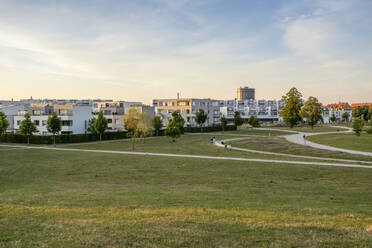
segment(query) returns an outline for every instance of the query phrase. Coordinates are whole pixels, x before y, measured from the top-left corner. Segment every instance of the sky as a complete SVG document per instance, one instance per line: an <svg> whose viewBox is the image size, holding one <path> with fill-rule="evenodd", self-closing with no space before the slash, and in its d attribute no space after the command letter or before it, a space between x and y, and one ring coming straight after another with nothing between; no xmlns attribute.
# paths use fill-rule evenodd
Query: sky
<svg viewBox="0 0 372 248"><path fill-rule="evenodd" d="M292 87L297 87L305 98L316 95L322 103L343 101L354 102L372 101L372 17L372 1L366 0L165 0L31 0L0 0L0 99L41 98L113 99L151 103L154 98L175 98L178 91L181 97L232 99L236 97L236 89L241 86L256 87L256 99L279 99Z"/></svg>

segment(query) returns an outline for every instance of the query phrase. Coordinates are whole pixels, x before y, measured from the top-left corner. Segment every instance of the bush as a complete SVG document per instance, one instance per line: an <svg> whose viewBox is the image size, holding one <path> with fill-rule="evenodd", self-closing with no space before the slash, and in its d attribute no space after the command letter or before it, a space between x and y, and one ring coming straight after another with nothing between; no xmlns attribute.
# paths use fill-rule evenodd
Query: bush
<svg viewBox="0 0 372 248"><path fill-rule="evenodd" d="M370 127L366 129L366 131L368 134L372 134L372 127Z"/></svg>
<svg viewBox="0 0 372 248"><path fill-rule="evenodd" d="M203 127L203 132L214 132L223 131L223 129L221 125L213 125L211 126ZM201 128L199 127L185 127L184 130L186 132L193 133L197 133L201 132ZM225 131L233 131L237 130L237 127L234 125L227 125L225 129Z"/></svg>
<svg viewBox="0 0 372 248"><path fill-rule="evenodd" d="M65 134L61 135L56 135L56 144L71 143L75 143L95 141L99 141L99 135L95 134ZM23 135L19 134L5 134L0 136L0 142L15 143L27 143L27 137ZM49 135L45 136L38 135L34 135L30 137L30 144L53 144L53 136ZM103 133L102 138L104 140L109 140L122 139L127 138L127 132L121 131L116 132L107 132Z"/></svg>
<svg viewBox="0 0 372 248"><path fill-rule="evenodd" d="M356 135L359 136L360 136L360 134L363 128L365 123L364 119L354 119L353 124L353 129Z"/></svg>

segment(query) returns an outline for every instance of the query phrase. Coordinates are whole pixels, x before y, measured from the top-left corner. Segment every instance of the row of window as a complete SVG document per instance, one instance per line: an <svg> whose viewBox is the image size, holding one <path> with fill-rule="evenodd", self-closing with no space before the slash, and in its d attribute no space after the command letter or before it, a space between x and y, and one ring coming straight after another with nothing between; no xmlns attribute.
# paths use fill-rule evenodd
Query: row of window
<svg viewBox="0 0 372 248"><path fill-rule="evenodd" d="M47 125L47 121L46 120L42 120L40 123L40 120L34 120L35 125L38 126L45 126ZM63 120L62 122L62 126L71 126L73 125L73 121L71 120ZM21 120L17 120L17 125L20 126L21 122Z"/></svg>

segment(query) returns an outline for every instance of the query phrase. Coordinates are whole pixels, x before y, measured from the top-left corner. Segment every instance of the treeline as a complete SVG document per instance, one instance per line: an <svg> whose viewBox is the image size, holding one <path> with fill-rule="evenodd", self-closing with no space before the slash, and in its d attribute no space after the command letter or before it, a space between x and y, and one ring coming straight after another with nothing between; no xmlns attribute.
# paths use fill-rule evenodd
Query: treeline
<svg viewBox="0 0 372 248"><path fill-rule="evenodd" d="M288 126L292 128L299 124L304 122L313 128L316 125L324 122L322 114L323 114L323 108L321 104L316 97L310 96L305 102L302 98L302 94L296 89L298 88L292 87L287 94L282 97L283 102L284 100L285 106L281 110L280 115ZM358 135L362 132L364 125L371 119L372 115L372 107L364 106L354 108L352 112L353 122L352 124L354 132ZM345 112L342 117L343 121L348 122L350 117L349 114ZM336 122L336 118L333 114L330 118L330 122L334 123ZM372 133L372 123L370 120L370 126L367 130L368 133Z"/></svg>

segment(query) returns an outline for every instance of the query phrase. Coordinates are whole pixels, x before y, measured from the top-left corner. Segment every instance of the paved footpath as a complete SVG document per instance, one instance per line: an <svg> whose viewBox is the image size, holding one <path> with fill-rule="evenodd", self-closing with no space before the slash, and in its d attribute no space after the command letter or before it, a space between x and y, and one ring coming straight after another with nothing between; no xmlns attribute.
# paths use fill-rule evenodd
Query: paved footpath
<svg viewBox="0 0 372 248"><path fill-rule="evenodd" d="M31 146L9 145L0 145L2 147L23 148L43 150L64 151L76 152L80 153L83 152L98 153L117 154L132 155L149 156L172 157L187 158L208 159L219 160L242 161L254 162L265 163L292 164L301 165L314 165L325 166L342 167L359 168L363 168L372 169L372 166L353 164L330 163L320 162L296 161L277 160L269 159L240 158L234 157L228 157L208 156L198 155L178 154L160 153L138 152L121 151L103 150L76 149L68 148L58 148L38 146Z"/></svg>
<svg viewBox="0 0 372 248"><path fill-rule="evenodd" d="M254 153L269 155L280 156L298 158L310 159L327 161L334 161L350 163L355 163L372 164L372 161L361 161L357 160L341 159L322 157L310 156L281 153L263 151L243 148L233 147L230 145L228 145L227 148L233 150L243 151L247 152ZM225 147L225 143L227 142L241 140L248 139L246 138L231 138L229 139L221 140L215 142L215 145L221 147ZM224 144L221 143L223 142Z"/></svg>
<svg viewBox="0 0 372 248"><path fill-rule="evenodd" d="M353 150L334 147L332 146L324 145L316 143L306 140L304 140L303 135L308 136L330 134L348 133L352 132L352 130L348 128L348 130L346 131L330 132L308 133L300 132L301 133L291 135L287 135L283 136L287 141L298 144L308 146L319 149L342 152L351 154L367 156L372 156L372 152L366 152Z"/></svg>

